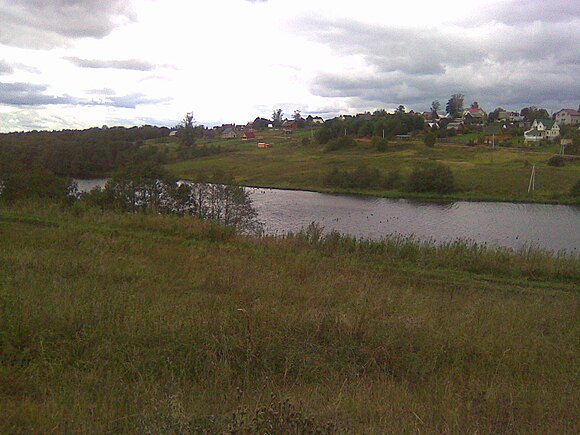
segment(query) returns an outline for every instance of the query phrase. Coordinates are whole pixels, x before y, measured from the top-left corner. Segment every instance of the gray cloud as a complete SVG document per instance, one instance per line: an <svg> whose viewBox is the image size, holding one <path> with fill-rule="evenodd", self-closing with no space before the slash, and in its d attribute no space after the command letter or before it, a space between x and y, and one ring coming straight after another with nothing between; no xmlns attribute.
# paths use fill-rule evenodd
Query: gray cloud
<svg viewBox="0 0 580 435"><path fill-rule="evenodd" d="M64 58L78 67L99 69L103 68L120 69L140 71L150 71L156 68L154 65L148 62L134 59L120 60L92 60L75 57L66 57Z"/></svg>
<svg viewBox="0 0 580 435"><path fill-rule="evenodd" d="M573 42L580 39L580 28L575 20L556 23L537 22L527 26L512 26L496 23L474 29L468 27L451 30L435 28L426 29L422 31L366 25L350 20L330 22L322 19L312 19L300 23L300 27L310 39L328 46L338 55L362 56L368 68L355 76L345 72L330 72L319 74L310 86L313 94L324 97L348 98L351 106L363 109L375 107L395 107L400 103L420 110L427 109L433 99L447 100L452 93L460 92L466 95L466 99L473 99L488 105L488 110L500 106L542 105L554 110L565 106L576 107L580 99L580 90L574 77L580 76L580 45Z"/></svg>
<svg viewBox="0 0 580 435"><path fill-rule="evenodd" d="M116 26L119 21L131 21L135 19L135 15L128 2L123 0L0 0L0 43L15 46L40 49L66 45L67 39L83 38L84 37L101 38L109 34Z"/></svg>
<svg viewBox="0 0 580 435"><path fill-rule="evenodd" d="M94 95L111 96L116 94L116 92L112 89L108 88L104 88L102 89L95 89L87 90L86 93L89 94Z"/></svg>
<svg viewBox="0 0 580 435"><path fill-rule="evenodd" d="M22 83L4 83L0 82L0 104L11 106L31 106L64 105L99 106L109 106L123 108L135 108L139 105L159 103L169 99L152 99L140 93L134 93L126 95L116 96L109 95L105 98L99 99L86 99L75 97L69 95L57 96L52 96L46 93L48 86L40 84Z"/></svg>
<svg viewBox="0 0 580 435"><path fill-rule="evenodd" d="M139 105L150 104L154 104L163 102L171 100L169 98L159 99L152 99L148 97L141 93L134 93L126 95L112 97L108 97L106 101L100 105L108 105L116 107L127 108L135 108Z"/></svg>
<svg viewBox="0 0 580 435"><path fill-rule="evenodd" d="M14 70L12 66L5 61L4 60L0 60L0 75L3 74L10 74L14 72Z"/></svg>
<svg viewBox="0 0 580 435"><path fill-rule="evenodd" d="M471 24L475 24L490 21L495 21L507 24L517 24L532 23L537 21L553 23L562 22L568 22L579 19L580 15L580 3L572 0L552 0L549 2L542 0L511 0L491 5L481 5L478 16L471 21Z"/></svg>
<svg viewBox="0 0 580 435"><path fill-rule="evenodd" d="M41 85L26 83L0 83L0 104L15 106L34 106L43 105L66 104L76 104L78 100L70 96L51 96L44 93L49 88L45 85Z"/></svg>

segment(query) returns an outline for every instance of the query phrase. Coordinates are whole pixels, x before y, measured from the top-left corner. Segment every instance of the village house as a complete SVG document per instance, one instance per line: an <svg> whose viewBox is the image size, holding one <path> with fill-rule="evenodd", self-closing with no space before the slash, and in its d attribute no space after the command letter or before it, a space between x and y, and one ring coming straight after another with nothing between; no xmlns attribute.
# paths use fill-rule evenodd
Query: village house
<svg viewBox="0 0 580 435"><path fill-rule="evenodd" d="M254 131L250 129L246 129L242 135L242 140L249 140L257 138Z"/></svg>
<svg viewBox="0 0 580 435"><path fill-rule="evenodd" d="M467 125L484 125L487 116L485 112L481 108L477 107L473 107L464 111L462 116L463 122Z"/></svg>
<svg viewBox="0 0 580 435"><path fill-rule="evenodd" d="M356 118L361 119L368 121L372 120L373 118L372 114L370 112L366 112L364 113L360 113L356 115Z"/></svg>
<svg viewBox="0 0 580 435"><path fill-rule="evenodd" d="M236 132L234 128L228 127L226 128L224 128L221 133L220 136L222 139L227 139L236 138L238 137L238 133Z"/></svg>
<svg viewBox="0 0 580 435"><path fill-rule="evenodd" d="M434 117L433 114L434 116L433 112L427 111L425 111L420 114L426 123L439 121L440 117L436 112Z"/></svg>
<svg viewBox="0 0 580 435"><path fill-rule="evenodd" d="M520 115L517 111L500 111L498 114L497 120L500 121L507 121L511 123L521 123L525 121L524 117Z"/></svg>
<svg viewBox="0 0 580 435"><path fill-rule="evenodd" d="M571 109L561 109L560 111L554 114L554 119L557 124L561 126L568 125L580 125L580 114L577 110Z"/></svg>
<svg viewBox="0 0 580 435"><path fill-rule="evenodd" d="M294 130L298 128L298 122L294 120L286 120L282 125L284 133L287 134L292 134Z"/></svg>
<svg viewBox="0 0 580 435"><path fill-rule="evenodd" d="M461 134L464 130L464 123L460 120L456 120L449 122L446 126L446 130L453 130Z"/></svg>
<svg viewBox="0 0 580 435"><path fill-rule="evenodd" d="M484 137L483 142L484 144L493 145L499 144L512 139L512 135L507 132L506 126L495 123L488 126L484 129Z"/></svg>
<svg viewBox="0 0 580 435"><path fill-rule="evenodd" d="M550 140L558 138L560 135L560 128L557 122L555 121L544 119L535 119L531 126L531 129L524 132L524 139L525 143L535 143L539 142L543 140Z"/></svg>
<svg viewBox="0 0 580 435"><path fill-rule="evenodd" d="M293 129L291 130L298 128L298 122L294 120L285 120L282 126L285 129Z"/></svg>

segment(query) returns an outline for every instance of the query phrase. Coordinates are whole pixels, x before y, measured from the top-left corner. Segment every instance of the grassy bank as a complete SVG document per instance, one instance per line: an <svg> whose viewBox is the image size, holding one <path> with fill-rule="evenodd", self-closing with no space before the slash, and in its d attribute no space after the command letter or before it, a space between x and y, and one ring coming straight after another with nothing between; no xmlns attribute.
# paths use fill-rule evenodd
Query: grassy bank
<svg viewBox="0 0 580 435"><path fill-rule="evenodd" d="M223 228L181 218L137 215L106 214L77 209L67 212L50 205L28 204L0 210L0 432L137 432L170 433L268 430L272 433L318 429L324 431L380 433L577 433L578 287L580 283L580 261L534 252L490 251L466 244L435 248L401 239L384 242L359 242L333 235L324 238L315 230L286 240L241 238Z"/></svg>
<svg viewBox="0 0 580 435"><path fill-rule="evenodd" d="M326 153L323 146L315 144L303 144L301 139L310 137L310 131L301 131L285 137L279 132L265 132L262 139L273 145L271 149L263 150L257 148L256 141L228 140L208 142L234 151L172 164L168 168L176 175L185 178L211 178L214 173L231 175L240 184L265 187L292 188L322 191L349 192L344 189L327 187L323 183L324 178L334 167L343 170L353 170L362 164L377 169L384 175L398 170L404 178L409 175L414 165L420 162L435 161L450 166L456 179L457 191L445 198L456 199L531 202L576 203L580 201L569 196L570 189L580 177L580 159L567 161L565 167L552 167L547 165L547 160L558 150L553 147L492 148L488 146L474 147L450 143L438 144L432 149L417 141L390 142L386 152L379 152L371 146L370 141L359 141L357 147ZM422 197L426 196L403 191L399 188L388 190L379 187L375 189L355 190L356 193L395 197ZM528 185L533 164L537 168L536 191L528 193Z"/></svg>

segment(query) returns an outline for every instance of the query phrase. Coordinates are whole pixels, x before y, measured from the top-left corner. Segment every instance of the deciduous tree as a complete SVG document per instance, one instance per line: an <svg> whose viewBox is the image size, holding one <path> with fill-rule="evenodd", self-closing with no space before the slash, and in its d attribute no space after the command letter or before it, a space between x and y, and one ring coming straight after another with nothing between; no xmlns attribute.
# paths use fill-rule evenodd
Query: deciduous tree
<svg viewBox="0 0 580 435"><path fill-rule="evenodd" d="M179 137L181 145L189 148L195 146L195 132L193 124L194 122L193 114L190 112L188 112L182 121L181 127L179 130Z"/></svg>
<svg viewBox="0 0 580 435"><path fill-rule="evenodd" d="M431 105L431 109L430 107L432 117L433 119L437 119L439 117L438 112L439 111L441 106L439 101L438 100L434 100Z"/></svg>
<svg viewBox="0 0 580 435"><path fill-rule="evenodd" d="M457 93L458 94L453 94L446 104L446 110L448 114L455 118L460 116L463 110L464 95Z"/></svg>
<svg viewBox="0 0 580 435"><path fill-rule="evenodd" d="M282 109L277 109L273 111L272 116L273 125L276 127L278 127L282 124L283 118L283 114L284 116Z"/></svg>

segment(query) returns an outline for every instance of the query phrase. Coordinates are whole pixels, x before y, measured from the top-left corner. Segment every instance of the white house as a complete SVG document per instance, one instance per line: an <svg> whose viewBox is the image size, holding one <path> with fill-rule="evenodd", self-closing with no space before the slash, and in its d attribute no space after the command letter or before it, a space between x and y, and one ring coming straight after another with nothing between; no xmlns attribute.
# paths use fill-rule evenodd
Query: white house
<svg viewBox="0 0 580 435"><path fill-rule="evenodd" d="M524 138L526 143L533 142L539 142L543 140L549 140L557 138L560 136L560 129L559 125L555 121L544 119L536 119L532 124L530 130L524 132Z"/></svg>

